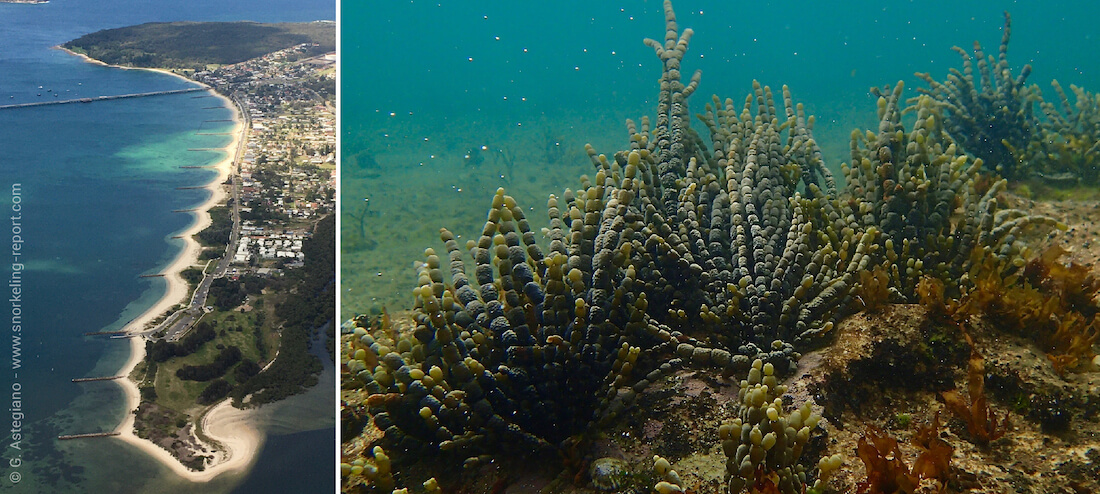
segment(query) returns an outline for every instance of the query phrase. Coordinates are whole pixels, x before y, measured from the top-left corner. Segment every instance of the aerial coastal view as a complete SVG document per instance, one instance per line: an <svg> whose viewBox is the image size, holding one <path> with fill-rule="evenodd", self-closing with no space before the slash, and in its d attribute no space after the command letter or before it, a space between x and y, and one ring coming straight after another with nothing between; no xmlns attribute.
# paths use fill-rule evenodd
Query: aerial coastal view
<svg viewBox="0 0 1100 494"><path fill-rule="evenodd" d="M962 3L940 8L914 2L855 2L843 8L805 0L748 9L743 3L668 1L608 5L574 1L468 6L411 3L344 7L341 45L341 445L342 492L629 493L1076 493L1100 491L1100 246L1095 227L1100 215L1100 78L1088 49L1097 40L1096 6L1081 1L1053 9L1039 2Z"/></svg>
<svg viewBox="0 0 1100 494"><path fill-rule="evenodd" d="M0 4L0 16L25 48L24 55L3 62L1 122L9 129L3 143L14 159L3 162L3 176L12 182L13 240L21 246L8 277L20 295L13 304L12 367L14 446L6 450L5 487L20 492L300 492L333 490L336 238L335 4L320 2L275 5L246 2L199 2L155 7L120 1L26 6ZM68 358L52 348L68 346Z"/></svg>
<svg viewBox="0 0 1100 494"><path fill-rule="evenodd" d="M96 63L127 66L148 66L181 74L214 89L239 110L227 158L214 167L220 172L212 198L194 210L209 213L209 221L196 224L189 233L197 237L177 262L160 273L169 279L169 295L118 333L132 337L134 356L124 372L134 383L129 392L134 410L134 437L123 424L123 437L139 446L157 445L152 454L167 452L181 464L180 475L209 480L222 471L247 466L260 436L234 407L257 406L296 394L317 383L320 361L308 352L315 320L327 321L335 306L335 292L324 285L334 276L335 163L335 34L333 22L273 26L250 23L157 23L97 32L64 44L63 48ZM317 293L317 299L294 304L289 292ZM217 46L225 53L205 55L203 46ZM157 51L158 44L175 52Z"/></svg>

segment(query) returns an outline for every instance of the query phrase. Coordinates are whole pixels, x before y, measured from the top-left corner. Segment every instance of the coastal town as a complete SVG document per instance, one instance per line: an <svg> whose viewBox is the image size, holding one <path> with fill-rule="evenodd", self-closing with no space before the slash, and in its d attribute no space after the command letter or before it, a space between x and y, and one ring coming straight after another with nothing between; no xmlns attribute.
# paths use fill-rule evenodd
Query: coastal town
<svg viewBox="0 0 1100 494"><path fill-rule="evenodd" d="M230 96L244 113L248 136L238 163L240 216L240 239L232 259L234 276L253 273L260 269L272 268L275 260L290 268L302 266L302 241L310 235L309 230L318 217L335 211L335 187L335 53L309 57L310 45L303 44L248 61L193 74L192 78Z"/></svg>
<svg viewBox="0 0 1100 494"><path fill-rule="evenodd" d="M196 261L179 273L190 289L187 299L141 327L146 357L129 373L142 398L134 411L135 435L164 449L191 473L231 461L232 457L204 426L216 403L249 406L278 400L305 389L317 365L304 344L316 328L292 326L298 309L287 296L309 282L327 249L316 245L330 243L335 203L335 53L319 53L317 44L304 43L240 63L208 67L200 71L174 71L213 89L236 105L240 120L226 180L222 184L225 200L209 209L211 224L194 235L199 244Z"/></svg>

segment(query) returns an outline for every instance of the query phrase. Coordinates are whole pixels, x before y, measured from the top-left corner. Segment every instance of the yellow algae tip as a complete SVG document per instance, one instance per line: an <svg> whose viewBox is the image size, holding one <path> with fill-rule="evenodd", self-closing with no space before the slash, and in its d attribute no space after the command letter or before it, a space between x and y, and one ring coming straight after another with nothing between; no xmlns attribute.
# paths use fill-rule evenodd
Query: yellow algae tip
<svg viewBox="0 0 1100 494"><path fill-rule="evenodd" d="M684 492L682 488L666 481L660 481L653 487L657 492L661 494L667 494L682 493Z"/></svg>

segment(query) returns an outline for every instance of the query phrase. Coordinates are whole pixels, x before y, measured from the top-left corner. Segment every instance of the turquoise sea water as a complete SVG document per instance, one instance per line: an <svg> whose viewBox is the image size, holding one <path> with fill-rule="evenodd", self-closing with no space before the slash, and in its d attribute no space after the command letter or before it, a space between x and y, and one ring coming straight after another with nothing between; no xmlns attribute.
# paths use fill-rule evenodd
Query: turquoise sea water
<svg viewBox="0 0 1100 494"><path fill-rule="evenodd" d="M411 264L426 246L439 248L438 227L446 226L465 236L478 234L492 191L502 185L524 205L533 207L535 222L543 222L546 195L577 186L576 177L592 169L582 149L586 142L609 155L627 144L624 120L654 114L660 63L642 38L664 39L664 19L661 1L567 2L392 2L343 4L342 76L343 200L342 314L346 317L378 306L408 308L416 273ZM712 94L742 102L756 79L778 91L784 83L816 119L815 136L833 170L849 159L849 135L854 128L876 128L875 103L867 89L905 80L907 98L924 85L913 72L928 72L939 81L962 62L952 45L970 50L977 39L988 54L997 55L1006 9L1014 18L1008 58L1015 76L1025 63L1034 66L1030 79L1052 98L1051 79L1100 91L1100 60L1095 49L1100 41L1096 3L1081 1L1050 3L1032 0L979 2L858 1L854 2L768 1L752 2L674 1L680 27L695 29L683 66L684 77L701 68L702 84L690 101L691 113L700 113ZM516 156L514 168L507 169L491 156L473 167L464 156L482 146ZM410 201L416 214L406 213Z"/></svg>
<svg viewBox="0 0 1100 494"><path fill-rule="evenodd" d="M377 126L375 115L420 113L425 121L436 115L491 112L519 115L585 110L648 115L660 67L643 38L664 39L662 3L658 0L619 2L480 2L474 7L462 2L396 2L373 5L348 3L344 8L344 33L345 133L348 137ZM839 103L865 95L868 87L905 80L911 89L917 85L916 70L942 77L949 68L961 65L951 45L969 49L975 40L981 41L988 54L996 54L1005 9L1013 15L1013 37L1008 57L1015 71L1028 62L1036 69L1030 79L1048 91L1050 78L1086 85L1097 81L1096 56L1085 52L1100 40L1095 18L1097 7L1089 1L1059 2L1056 7L1034 0L936 4L906 1L860 1L838 4L808 1L756 2L675 1L680 28L692 27L696 33L685 61L685 76L697 68L703 70L702 94L740 97L755 79L775 87L788 83L797 98L815 108L820 117L831 117ZM363 143L348 140L348 150Z"/></svg>
<svg viewBox="0 0 1100 494"><path fill-rule="evenodd" d="M84 332L118 329L157 300L164 291L163 280L138 278L142 274L155 273L174 258L183 244L170 238L194 221L191 215L171 212L192 207L206 200L207 191L176 189L210 182L214 171L179 168L211 164L223 158L220 152L186 151L190 148L218 148L228 143L228 136L197 136L195 132L225 132L230 126L208 121L228 119L232 113L217 100L196 93L94 103L0 110L0 206L7 217L15 200L22 207L18 225L22 239L20 369L8 369L12 333L3 325L4 371L0 373L0 395L7 399L13 386L20 387L20 450L3 440L1 491L20 492L226 492L243 479L225 477L203 485L190 485L133 449L113 439L57 441L56 435L113 430L125 413L120 389L112 383L72 384L71 378L114 374L129 354L126 341L82 336ZM43 5L0 4L0 104L38 101L59 93L59 99L184 88L191 85L181 79L145 71L123 70L92 65L50 47L95 30L152 21L197 20L309 21L336 17L333 1L277 2L54 1ZM331 471L331 443L315 439L286 446L288 451L322 456L297 468ZM270 461L259 463L252 476L296 476L296 470L285 467L270 468ZM8 244L9 229L17 226L5 219L0 230L0 244ZM10 282L12 256L4 255L5 280ZM19 196L8 194L14 184L19 184ZM263 451L265 457L278 456L279 450Z"/></svg>

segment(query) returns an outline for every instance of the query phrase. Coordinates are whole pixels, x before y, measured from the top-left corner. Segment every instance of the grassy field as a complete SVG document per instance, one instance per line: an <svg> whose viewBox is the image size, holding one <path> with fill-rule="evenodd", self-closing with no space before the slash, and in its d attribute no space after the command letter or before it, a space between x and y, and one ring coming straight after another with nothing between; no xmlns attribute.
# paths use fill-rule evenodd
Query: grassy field
<svg viewBox="0 0 1100 494"><path fill-rule="evenodd" d="M217 334L214 340L202 344L193 354L181 357L174 357L158 364L155 380L157 405L192 415L200 412L205 406L197 404L197 397L211 382L181 380L176 375L176 371L187 365L195 366L211 363L223 348L238 346L244 358L257 362L262 368L274 355L279 343L279 334L271 322L275 320L273 312L274 305L273 296L266 295L258 297L250 297L250 303L255 304L249 312L233 311L215 311L205 315L201 320L212 324ZM256 343L255 331L262 312L264 321L260 329L266 351L261 352ZM222 377L235 386L232 368ZM144 374L144 366L135 370Z"/></svg>

